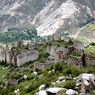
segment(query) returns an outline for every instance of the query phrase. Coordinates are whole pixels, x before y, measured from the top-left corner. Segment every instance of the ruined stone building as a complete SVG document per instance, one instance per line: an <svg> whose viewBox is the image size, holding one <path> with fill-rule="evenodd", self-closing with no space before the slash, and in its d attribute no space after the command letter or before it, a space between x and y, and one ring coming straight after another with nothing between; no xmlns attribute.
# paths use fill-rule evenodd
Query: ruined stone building
<svg viewBox="0 0 95 95"><path fill-rule="evenodd" d="M82 52L85 48L85 44L81 42L77 41L74 41L74 52L79 53L81 54Z"/></svg>
<svg viewBox="0 0 95 95"><path fill-rule="evenodd" d="M15 65L20 66L30 61L33 61L38 59L39 57L39 52L36 50L31 50L29 51L25 51L18 54L17 51L10 51L9 60L7 60L7 64L8 63Z"/></svg>
<svg viewBox="0 0 95 95"><path fill-rule="evenodd" d="M1 62L6 60L5 55L6 57L4 49L1 45L0 48L0 60Z"/></svg>
<svg viewBox="0 0 95 95"><path fill-rule="evenodd" d="M33 61L38 59L39 57L39 52L36 50L27 50L23 51L23 49L21 52L17 52L19 51L15 48L7 49L1 46L0 49L0 62L4 62L10 64L18 66L20 66L30 61Z"/></svg>
<svg viewBox="0 0 95 95"><path fill-rule="evenodd" d="M23 65L25 63L31 61L37 60L39 57L39 52L36 50L31 50L33 51L28 51L21 54L17 55L17 66Z"/></svg>
<svg viewBox="0 0 95 95"><path fill-rule="evenodd" d="M47 51L49 54L50 55L47 60L49 60L47 61L51 60L55 63L57 63L63 61L64 56L68 53L68 50L67 49L63 47L51 46L47 48Z"/></svg>

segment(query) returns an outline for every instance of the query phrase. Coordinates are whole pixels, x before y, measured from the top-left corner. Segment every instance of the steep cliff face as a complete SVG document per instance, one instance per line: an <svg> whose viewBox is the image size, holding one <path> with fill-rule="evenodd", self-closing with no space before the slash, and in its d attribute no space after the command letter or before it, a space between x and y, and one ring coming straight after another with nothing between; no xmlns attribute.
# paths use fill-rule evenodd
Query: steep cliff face
<svg viewBox="0 0 95 95"><path fill-rule="evenodd" d="M95 0L0 0L0 30L3 31L7 29L9 27L13 27L34 25L36 26L38 33L38 35L42 36L47 35L51 35L56 32L72 30L73 29L80 26L80 25L85 24L92 20L93 17L94 19L95 1Z"/></svg>
<svg viewBox="0 0 95 95"><path fill-rule="evenodd" d="M36 25L37 25L38 34L42 36L46 35L50 35L56 32L56 31L60 32L61 31L67 31L83 24L85 24L92 20L93 17L94 19L93 14L94 10L95 6L94 8L95 5L92 3L95 1L83 0L51 0L47 6L36 16L33 23Z"/></svg>

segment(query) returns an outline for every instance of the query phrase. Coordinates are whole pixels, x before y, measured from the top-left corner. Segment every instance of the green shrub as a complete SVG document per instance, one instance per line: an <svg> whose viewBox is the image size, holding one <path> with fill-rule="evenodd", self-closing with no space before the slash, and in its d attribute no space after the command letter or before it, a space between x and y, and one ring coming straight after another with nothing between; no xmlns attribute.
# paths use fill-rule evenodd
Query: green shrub
<svg viewBox="0 0 95 95"><path fill-rule="evenodd" d="M52 65L48 68L46 69L49 71L50 71L54 69L54 65Z"/></svg>
<svg viewBox="0 0 95 95"><path fill-rule="evenodd" d="M67 89L74 89L76 85L76 82L72 80L68 80L60 84L57 84L56 87L59 87Z"/></svg>
<svg viewBox="0 0 95 95"><path fill-rule="evenodd" d="M28 79L27 77L27 80L31 80L36 76L32 75L27 75Z"/></svg>
<svg viewBox="0 0 95 95"><path fill-rule="evenodd" d="M63 88L70 89L74 89L76 85L76 83L74 81L70 80L65 82L64 81Z"/></svg>
<svg viewBox="0 0 95 95"><path fill-rule="evenodd" d="M15 90L15 86L9 86L8 88L0 90L0 95L11 95L9 94Z"/></svg>
<svg viewBox="0 0 95 95"><path fill-rule="evenodd" d="M68 65L64 67L63 74L67 75L71 74L73 77L77 76L83 72L81 70L70 65Z"/></svg>
<svg viewBox="0 0 95 95"><path fill-rule="evenodd" d="M28 93L34 90L38 87L38 83L34 83L34 84L29 86L26 90L27 94Z"/></svg>
<svg viewBox="0 0 95 95"><path fill-rule="evenodd" d="M15 73L17 74L13 74L9 76L10 78L14 79L18 79L23 76L19 73Z"/></svg>
<svg viewBox="0 0 95 95"><path fill-rule="evenodd" d="M54 68L55 72L59 71L60 73L63 69L62 63L58 63L56 64L55 64Z"/></svg>
<svg viewBox="0 0 95 95"><path fill-rule="evenodd" d="M28 88L26 90L27 94L28 93L35 90L39 88L40 85L45 84L47 87L49 85L47 79L45 78L41 79L37 78L33 81L32 81Z"/></svg>
<svg viewBox="0 0 95 95"><path fill-rule="evenodd" d="M0 85L3 83L0 79Z"/></svg>
<svg viewBox="0 0 95 95"><path fill-rule="evenodd" d="M86 68L82 68L81 71L84 73L91 73L95 74L95 66L87 66Z"/></svg>

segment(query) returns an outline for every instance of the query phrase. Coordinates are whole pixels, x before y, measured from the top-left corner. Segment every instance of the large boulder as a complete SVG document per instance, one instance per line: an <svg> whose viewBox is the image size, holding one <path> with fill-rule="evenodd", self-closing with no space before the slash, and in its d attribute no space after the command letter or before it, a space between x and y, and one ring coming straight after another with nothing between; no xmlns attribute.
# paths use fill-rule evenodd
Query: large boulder
<svg viewBox="0 0 95 95"><path fill-rule="evenodd" d="M79 84L81 87L81 92L83 93L87 93L93 90L94 89L95 91L95 75L94 74L82 73L84 74L80 74L77 78L77 84L76 82L77 87Z"/></svg>

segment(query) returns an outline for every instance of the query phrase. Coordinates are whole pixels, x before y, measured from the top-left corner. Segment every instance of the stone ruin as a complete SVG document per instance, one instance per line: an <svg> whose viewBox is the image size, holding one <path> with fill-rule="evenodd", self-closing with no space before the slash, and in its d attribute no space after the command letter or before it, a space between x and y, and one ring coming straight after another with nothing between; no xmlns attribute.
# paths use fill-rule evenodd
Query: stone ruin
<svg viewBox="0 0 95 95"><path fill-rule="evenodd" d="M62 62L63 60L63 59L68 52L68 49L67 49L62 46L59 47L55 46L50 46L47 48L47 52L48 52L50 56L48 57L48 61L49 59L52 60L50 58L54 59L52 61L55 63Z"/></svg>
<svg viewBox="0 0 95 95"><path fill-rule="evenodd" d="M32 49L31 50L29 46L29 50L27 49L23 51L23 50L18 51L18 49L16 48L20 47L24 47L20 45L17 47L12 47L9 49L10 48L0 47L0 61L3 62L17 66L20 66L30 61L33 61L38 59L39 58L39 54L38 50ZM34 49L34 46L33 47Z"/></svg>

